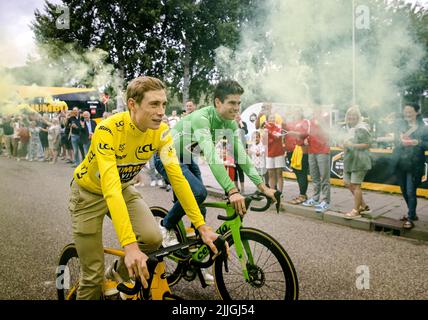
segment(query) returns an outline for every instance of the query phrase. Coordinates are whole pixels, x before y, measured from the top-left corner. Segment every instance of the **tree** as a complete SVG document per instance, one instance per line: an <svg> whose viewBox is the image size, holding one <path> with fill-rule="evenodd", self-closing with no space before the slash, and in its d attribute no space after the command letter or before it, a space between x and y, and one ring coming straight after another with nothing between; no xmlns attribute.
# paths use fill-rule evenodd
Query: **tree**
<svg viewBox="0 0 428 320"><path fill-rule="evenodd" d="M89 0L63 0L63 4L70 9L70 29L56 29L54 21L58 18L57 7L47 1L43 12L36 11L33 26L37 41L42 46L48 47L48 56L54 60L64 56L64 48L70 48L78 54L97 48L106 51L108 55L105 62L110 64L128 81L136 76L144 74L153 75L165 80L174 93L182 96L183 100L190 96L197 99L203 93L209 91L211 82L218 77L215 67L215 49L223 44L234 48L239 41L239 28L242 21L251 14L248 6L252 0L173 0L163 1L151 0L111 1Z"/></svg>
<svg viewBox="0 0 428 320"><path fill-rule="evenodd" d="M416 41L424 45L425 50L425 54L420 65L419 70L405 79L401 84L402 90L402 94L405 100L413 101L418 103L421 105L423 114L428 117L428 102L427 104L428 96L428 9L423 7L407 5L408 6L403 6L403 10L410 16L412 30L415 35Z"/></svg>

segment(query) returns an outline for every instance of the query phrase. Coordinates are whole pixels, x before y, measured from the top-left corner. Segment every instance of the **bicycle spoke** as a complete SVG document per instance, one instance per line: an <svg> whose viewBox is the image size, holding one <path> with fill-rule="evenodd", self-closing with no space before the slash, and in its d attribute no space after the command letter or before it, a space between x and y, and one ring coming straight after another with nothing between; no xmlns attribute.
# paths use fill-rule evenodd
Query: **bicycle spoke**
<svg viewBox="0 0 428 320"><path fill-rule="evenodd" d="M235 299L270 300L275 299L284 300L295 299L297 295L295 293L297 280L293 275L294 270L289 268L291 262L286 253L275 240L257 230L251 229L241 230L241 240L246 260L246 267L249 277L249 282L246 281L242 273L242 265L234 250L229 259L229 273L224 272L223 264L216 266L216 272L220 272L217 284L221 297L228 299Z"/></svg>

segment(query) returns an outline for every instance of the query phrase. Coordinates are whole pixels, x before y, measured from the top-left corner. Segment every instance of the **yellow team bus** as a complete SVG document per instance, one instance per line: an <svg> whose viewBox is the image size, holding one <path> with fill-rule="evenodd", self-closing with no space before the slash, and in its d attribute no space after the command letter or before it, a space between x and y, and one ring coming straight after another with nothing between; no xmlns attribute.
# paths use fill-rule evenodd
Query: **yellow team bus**
<svg viewBox="0 0 428 320"><path fill-rule="evenodd" d="M14 86L15 93L21 100L26 102L18 105L18 109L28 109L43 113L52 113L64 110L70 110L77 107L83 111L89 111L93 119L97 120L101 119L106 107L100 100L100 95L98 91L93 88L81 88L59 87L20 86Z"/></svg>

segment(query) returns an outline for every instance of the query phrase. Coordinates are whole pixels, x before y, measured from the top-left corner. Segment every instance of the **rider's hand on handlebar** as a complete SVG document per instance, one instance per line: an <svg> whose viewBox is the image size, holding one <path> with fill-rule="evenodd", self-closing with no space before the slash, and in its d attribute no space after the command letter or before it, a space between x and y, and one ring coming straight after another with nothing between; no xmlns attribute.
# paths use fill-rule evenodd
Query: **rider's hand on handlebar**
<svg viewBox="0 0 428 320"><path fill-rule="evenodd" d="M263 188L262 192L267 196L272 199L273 203L277 202L276 201L275 194L277 190L266 187L264 188Z"/></svg>
<svg viewBox="0 0 428 320"><path fill-rule="evenodd" d="M236 193L231 193L233 194L229 196L229 200L231 204L235 210L240 216L243 216L246 212L245 198L238 192L236 190Z"/></svg>
<svg viewBox="0 0 428 320"><path fill-rule="evenodd" d="M206 225L203 225L198 228L202 241L214 252L214 257L212 258L215 258L219 253L215 245L214 246L214 241L218 238L219 234L213 232L211 228ZM227 255L229 255L229 247L227 242L225 243L226 251Z"/></svg>
<svg viewBox="0 0 428 320"><path fill-rule="evenodd" d="M124 249L125 253L125 257L124 261L128 271L130 277L139 277L142 284L144 288L148 287L149 272L147 266L148 256L139 250L138 244L135 242L125 246Z"/></svg>

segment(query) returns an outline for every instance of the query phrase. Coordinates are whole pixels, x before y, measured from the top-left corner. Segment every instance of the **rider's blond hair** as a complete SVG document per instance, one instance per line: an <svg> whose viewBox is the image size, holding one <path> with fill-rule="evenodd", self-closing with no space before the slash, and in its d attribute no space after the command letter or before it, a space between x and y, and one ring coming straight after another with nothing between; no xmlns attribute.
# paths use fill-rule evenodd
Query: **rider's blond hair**
<svg viewBox="0 0 428 320"><path fill-rule="evenodd" d="M145 92L151 91L164 90L166 89L164 83L160 80L156 78L147 76L142 76L134 79L128 84L126 94L126 99L127 101L131 98L135 100L137 104L140 104L144 97Z"/></svg>

